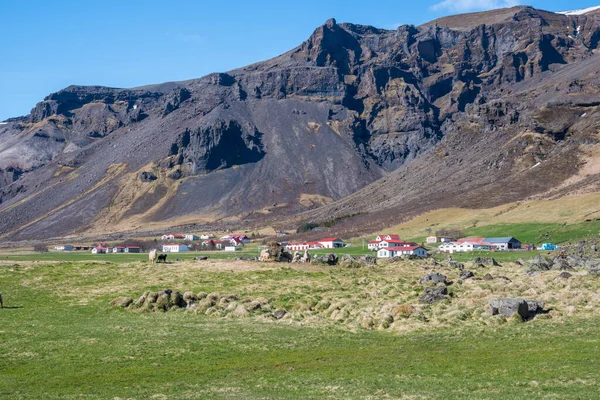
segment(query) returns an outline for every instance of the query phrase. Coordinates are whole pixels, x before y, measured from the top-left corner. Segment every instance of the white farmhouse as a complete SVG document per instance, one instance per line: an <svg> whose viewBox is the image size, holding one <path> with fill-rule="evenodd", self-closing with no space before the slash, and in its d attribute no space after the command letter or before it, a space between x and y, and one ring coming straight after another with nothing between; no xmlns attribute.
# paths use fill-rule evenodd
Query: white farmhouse
<svg viewBox="0 0 600 400"><path fill-rule="evenodd" d="M319 245L320 243L323 248L340 248L344 247L344 242L341 240L337 238L326 238L318 241Z"/></svg>
<svg viewBox="0 0 600 400"><path fill-rule="evenodd" d="M73 251L73 246L71 245L57 245L56 247L55 245L55 250L60 251Z"/></svg>
<svg viewBox="0 0 600 400"><path fill-rule="evenodd" d="M389 258L398 256L409 255L415 255L421 257L427 257L427 251L420 246L398 246L396 247L390 247L380 248L377 252L378 258Z"/></svg>
<svg viewBox="0 0 600 400"><path fill-rule="evenodd" d="M200 238L199 236L192 234L185 234L184 236L184 240L190 241L199 240Z"/></svg>
<svg viewBox="0 0 600 400"><path fill-rule="evenodd" d="M188 246L184 244L166 244L162 246L162 251L165 252L187 252L188 250Z"/></svg>

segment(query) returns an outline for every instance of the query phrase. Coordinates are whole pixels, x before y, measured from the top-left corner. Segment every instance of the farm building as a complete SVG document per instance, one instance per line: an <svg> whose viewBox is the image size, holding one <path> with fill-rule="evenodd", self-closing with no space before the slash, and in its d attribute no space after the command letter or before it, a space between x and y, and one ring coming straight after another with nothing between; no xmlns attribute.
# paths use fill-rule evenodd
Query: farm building
<svg viewBox="0 0 600 400"><path fill-rule="evenodd" d="M322 245L323 248L340 248L344 247L344 242L341 240L337 238L324 238L326 239L319 240L318 243Z"/></svg>
<svg viewBox="0 0 600 400"><path fill-rule="evenodd" d="M244 244L250 243L252 241L251 240L247 235L243 234L231 234L229 235L224 236L220 239L224 240L231 239L236 239L240 241Z"/></svg>
<svg viewBox="0 0 600 400"><path fill-rule="evenodd" d="M398 256L409 255L415 255L421 257L427 257L427 251L420 246L400 246L398 247L392 247L382 248L377 251L378 258L389 258Z"/></svg>
<svg viewBox="0 0 600 400"><path fill-rule="evenodd" d="M483 242L466 242L448 242L444 243L438 247L438 251L449 253L451 254L459 252L469 252L477 250L490 250L493 248L490 244Z"/></svg>
<svg viewBox="0 0 600 400"><path fill-rule="evenodd" d="M216 236L215 235L211 233L212 234L204 234L200 235L200 239L204 240L211 239L215 238Z"/></svg>
<svg viewBox="0 0 600 400"><path fill-rule="evenodd" d="M381 234L376 236L377 237L373 240L368 242L367 245L368 249L374 251L380 248L381 247L387 247L387 244L386 246L382 246L383 241L384 242L391 242L389 241L397 242L401 242L399 235L395 234Z"/></svg>
<svg viewBox="0 0 600 400"><path fill-rule="evenodd" d="M161 240L173 240L178 239L182 240L185 239L185 235L181 234L166 234L161 237Z"/></svg>
<svg viewBox="0 0 600 400"><path fill-rule="evenodd" d="M285 248L289 251L301 251L313 249L319 249L323 248L322 244L318 242L292 242L285 244Z"/></svg>
<svg viewBox="0 0 600 400"><path fill-rule="evenodd" d="M107 252L107 248L103 247L94 247L91 252L93 253L91 254L106 254Z"/></svg>
<svg viewBox="0 0 600 400"><path fill-rule="evenodd" d="M123 246L115 246L112 250L113 253L123 253L125 249L125 247Z"/></svg>
<svg viewBox="0 0 600 400"><path fill-rule="evenodd" d="M184 237L184 239L190 241L199 240L200 238L199 236L192 234L185 234Z"/></svg>
<svg viewBox="0 0 600 400"><path fill-rule="evenodd" d="M188 250L188 246L184 244L166 244L162 246L162 251L165 252L187 252Z"/></svg>
<svg viewBox="0 0 600 400"><path fill-rule="evenodd" d="M430 244L441 243L445 243L454 241L454 239L450 237L444 236L431 236L426 238L426 243Z"/></svg>
<svg viewBox="0 0 600 400"><path fill-rule="evenodd" d="M127 253L139 253L141 252L141 248L137 246L128 246L124 248L124 252Z"/></svg>
<svg viewBox="0 0 600 400"><path fill-rule="evenodd" d="M71 245L57 245L56 247L55 245L55 250L60 251L73 251L74 247Z"/></svg>
<svg viewBox="0 0 600 400"><path fill-rule="evenodd" d="M519 249L521 248L521 242L513 237L498 237L496 238L485 238L483 242L489 243L493 247L498 250L502 250Z"/></svg>

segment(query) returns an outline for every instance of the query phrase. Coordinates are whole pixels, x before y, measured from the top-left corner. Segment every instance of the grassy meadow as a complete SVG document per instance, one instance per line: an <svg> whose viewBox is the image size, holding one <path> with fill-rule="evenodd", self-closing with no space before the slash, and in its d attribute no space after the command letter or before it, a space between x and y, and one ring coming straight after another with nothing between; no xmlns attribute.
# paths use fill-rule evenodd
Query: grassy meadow
<svg viewBox="0 0 600 400"><path fill-rule="evenodd" d="M465 399L596 399L600 394L597 366L600 359L600 294L600 278L575 270L570 281L556 280L556 270L531 277L523 274L522 267L504 262L502 267L473 270L478 278L486 273L511 279L458 281L458 270L442 269L452 282L449 299L429 306L418 301L424 287L417 282L423 274L434 270L432 261L409 261L357 269L308 265L286 265L212 260L201 262L184 261L152 266L143 260L124 263L109 261L0 261L0 287L6 308L0 310L0 399L267 399L296 398L427 399L432 398ZM138 297L142 292L162 289L227 294L235 293L241 300L264 298L275 308L287 310L289 317L276 321L268 312L240 317L221 312L194 313L183 309L151 313L112 308L108 303L117 296ZM512 296L545 301L550 312L527 322L484 314L488 299ZM399 305L412 307L411 315L396 315L392 310ZM368 328L364 326L367 319L376 322Z"/></svg>

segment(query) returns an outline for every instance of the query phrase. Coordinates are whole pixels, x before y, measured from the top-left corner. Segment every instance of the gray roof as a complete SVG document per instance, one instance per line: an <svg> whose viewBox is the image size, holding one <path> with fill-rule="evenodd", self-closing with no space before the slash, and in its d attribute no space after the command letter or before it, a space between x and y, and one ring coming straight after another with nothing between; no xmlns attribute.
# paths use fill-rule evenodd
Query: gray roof
<svg viewBox="0 0 600 400"><path fill-rule="evenodd" d="M514 240L519 241L513 237L496 237L494 238L485 238L484 241L490 243L506 243L512 240Z"/></svg>

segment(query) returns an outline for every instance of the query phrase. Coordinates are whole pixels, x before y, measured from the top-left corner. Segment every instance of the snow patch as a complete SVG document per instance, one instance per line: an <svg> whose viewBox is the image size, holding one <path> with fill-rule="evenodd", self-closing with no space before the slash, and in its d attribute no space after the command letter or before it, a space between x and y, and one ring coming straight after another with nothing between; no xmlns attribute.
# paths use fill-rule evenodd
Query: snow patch
<svg viewBox="0 0 600 400"><path fill-rule="evenodd" d="M530 166L530 170L535 168L541 164L541 162L539 162L537 163L531 167Z"/></svg>
<svg viewBox="0 0 600 400"><path fill-rule="evenodd" d="M600 6L596 6L587 8L584 9L574 10L559 12L556 14L571 15L581 15L600 9Z"/></svg>
<svg viewBox="0 0 600 400"><path fill-rule="evenodd" d="M8 122L0 122L0 125L4 125L8 124Z"/></svg>
<svg viewBox="0 0 600 400"><path fill-rule="evenodd" d="M586 117L587 113L587 112L584 113L580 115L581 118Z"/></svg>

